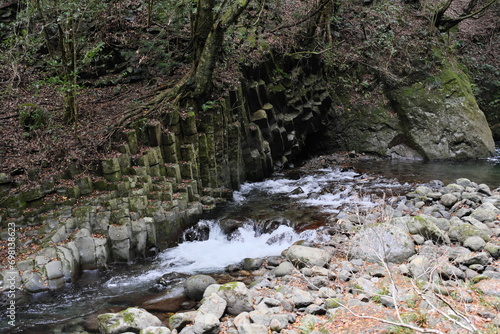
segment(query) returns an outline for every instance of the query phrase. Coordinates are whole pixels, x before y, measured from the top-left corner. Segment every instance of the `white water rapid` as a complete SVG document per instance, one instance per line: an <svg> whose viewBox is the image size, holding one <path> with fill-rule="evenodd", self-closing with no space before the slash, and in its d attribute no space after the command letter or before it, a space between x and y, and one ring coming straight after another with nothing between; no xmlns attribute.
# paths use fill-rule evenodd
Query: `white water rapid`
<svg viewBox="0 0 500 334"><path fill-rule="evenodd" d="M132 287L156 280L167 273L179 273L188 274L217 272L223 270L227 265L239 263L245 258L255 258L278 255L296 241L301 240L314 240L318 233L314 230L307 230L297 234L292 227L282 225L270 233L259 234L252 225L248 224L238 228L237 237L229 238L222 231L218 224L212 220L202 220L197 224L201 227L207 227L209 231L208 239L203 241L184 241L177 246L166 250L159 254L152 269L135 277L129 275L113 277L104 284L110 289Z"/></svg>
<svg viewBox="0 0 500 334"><path fill-rule="evenodd" d="M291 179L280 175L262 182L248 183L243 184L240 190L234 194L234 212L246 211L249 216L244 217L249 222L238 228L237 233L233 233L229 236L225 235L216 220L201 220L197 226L198 230L209 230L208 239L201 241L185 241L174 247L162 251L149 269L136 274L131 273L115 276L105 283L105 287L111 290L132 290L138 286L144 286L157 280L164 275L170 273L194 274L223 271L226 266L239 263L245 258L256 258L279 255L284 250L298 240L312 241L323 236L310 229L297 233L292 226L280 225L273 231L262 234L256 226L258 218L265 211L267 217L278 214L274 218L288 217L293 220L308 209L307 211L330 213L338 213L342 207L352 205L370 207L375 205L370 194L376 190L387 192L393 187L402 186L393 180L367 178L355 172L336 169L321 169L312 175L307 175L297 179ZM278 213L268 209L271 203L285 201L290 205ZM303 215L302 219L310 222L311 218ZM241 210L245 205L247 210ZM295 221L291 223L304 223Z"/></svg>

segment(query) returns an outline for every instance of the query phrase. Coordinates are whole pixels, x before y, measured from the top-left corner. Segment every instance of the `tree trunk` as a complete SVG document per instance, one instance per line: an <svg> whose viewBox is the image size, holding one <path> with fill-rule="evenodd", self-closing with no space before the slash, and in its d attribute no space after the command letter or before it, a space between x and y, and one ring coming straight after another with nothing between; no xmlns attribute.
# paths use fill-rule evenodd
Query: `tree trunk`
<svg viewBox="0 0 500 334"><path fill-rule="evenodd" d="M212 88L212 82L213 74L219 55L222 46L224 34L224 29L218 24L215 28L211 30L207 38L196 69L194 76L194 87L193 98L198 99L207 97Z"/></svg>
<svg viewBox="0 0 500 334"><path fill-rule="evenodd" d="M228 27L234 24L248 4L250 0L238 0L219 17L215 21L210 28L203 43L203 49L194 65L195 69L193 78L194 80L194 88L191 95L192 99L199 101L207 98L212 88L212 83L213 73L222 48L224 35ZM213 6L213 0L203 0L199 2L205 2ZM214 11L211 8L210 12Z"/></svg>
<svg viewBox="0 0 500 334"><path fill-rule="evenodd" d="M477 9L478 0L469 0L468 4L462 8L462 12L459 16L455 17L449 17L444 14L449 9L451 5L454 0L448 0L434 13L434 23L437 29L441 32L445 32L449 30L457 25L462 21L469 19L476 19L480 17L485 14L488 8L497 2L497 0L491 0L485 4L478 7Z"/></svg>
<svg viewBox="0 0 500 334"><path fill-rule="evenodd" d="M215 5L215 0L199 0L198 3L192 35L193 40L194 52L194 66L197 66L202 54L209 34L214 23L213 9Z"/></svg>

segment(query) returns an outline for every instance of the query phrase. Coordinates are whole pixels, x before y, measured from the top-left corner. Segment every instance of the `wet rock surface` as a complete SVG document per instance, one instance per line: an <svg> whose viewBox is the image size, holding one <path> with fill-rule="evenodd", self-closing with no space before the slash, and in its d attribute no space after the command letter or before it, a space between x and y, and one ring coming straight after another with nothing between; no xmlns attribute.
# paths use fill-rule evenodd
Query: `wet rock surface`
<svg viewBox="0 0 500 334"><path fill-rule="evenodd" d="M192 311L175 313L166 324L175 333L265 333L271 332L291 334L314 330L341 333L387 332L405 328L431 328L443 332L464 333L476 330L496 332L499 328L497 315L500 303L499 287L500 277L499 260L500 192L464 179L446 186L436 181L426 188L418 188L402 197L392 207L386 204L357 213L356 230L338 230L339 217L350 217L353 221L356 216L343 213L332 215L322 233L329 236L324 242L305 246L293 245L280 256L262 260L262 266L251 271L253 282L249 284L238 282L209 285L204 292L204 298ZM452 193L460 207L442 204L442 198ZM411 249L399 257L391 257L392 251L404 247ZM371 242L359 238L368 232L375 231ZM383 235L392 237L388 240L380 237L380 248L372 241ZM372 256L358 250L369 244ZM229 278L243 270L228 271ZM449 318L443 317L439 312L454 315ZM259 263L258 259L251 261L246 258L246 263ZM375 215L383 210L391 214Z"/></svg>

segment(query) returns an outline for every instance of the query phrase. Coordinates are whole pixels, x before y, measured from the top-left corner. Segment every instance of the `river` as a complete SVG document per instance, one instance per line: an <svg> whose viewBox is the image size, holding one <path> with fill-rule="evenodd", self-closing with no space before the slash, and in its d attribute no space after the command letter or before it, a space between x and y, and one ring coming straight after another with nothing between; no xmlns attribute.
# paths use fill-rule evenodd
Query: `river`
<svg viewBox="0 0 500 334"><path fill-rule="evenodd" d="M492 189L500 186L500 150L495 158L462 163L442 162L365 161L357 162L354 170L341 171L337 168L322 168L304 173L299 169L277 174L262 182L243 184L240 190L235 192L233 201L224 204L213 213L206 217L194 228L186 232L186 240L177 246L163 251L156 257L130 265L113 266L107 272L85 271L76 284L69 284L60 290L19 297L15 329L10 327L4 313L0 325L0 333L72 333L84 330L84 324L87 316L100 310L136 306L138 302L155 296L161 291L170 291L174 297L182 291L181 277L195 273L213 273L222 272L226 266L240 262L244 258L252 258L278 255L292 243L301 239L314 240L322 237L321 228L328 216L339 213L347 207L374 206L382 200L404 194L415 186L436 179L449 183L460 177L466 177L478 183L487 183ZM230 219L241 224L228 237L220 227L219 222ZM156 283L163 275L168 287Z"/></svg>

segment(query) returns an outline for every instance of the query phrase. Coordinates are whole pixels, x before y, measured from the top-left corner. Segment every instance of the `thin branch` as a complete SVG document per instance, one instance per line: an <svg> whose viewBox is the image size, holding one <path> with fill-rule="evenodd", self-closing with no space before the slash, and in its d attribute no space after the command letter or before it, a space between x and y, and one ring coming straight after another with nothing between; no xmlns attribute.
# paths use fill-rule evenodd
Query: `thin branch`
<svg viewBox="0 0 500 334"><path fill-rule="evenodd" d="M304 17L300 20L296 22L290 24L284 25L279 26L270 31L270 33L273 33L279 30L290 28L301 24L306 21L311 19L319 13L331 0L326 0L320 4L312 14L308 15L304 15Z"/></svg>
<svg viewBox="0 0 500 334"><path fill-rule="evenodd" d="M261 15L263 12L265 6L266 0L263 0L261 6L261 8L257 16L257 17L256 21L251 25L253 26L257 25L257 24L259 21L261 17Z"/></svg>
<svg viewBox="0 0 500 334"><path fill-rule="evenodd" d="M432 309L439 313L446 318L446 319L471 332L476 332L477 330L471 323L471 328L470 328L458 321L454 319L444 312L435 306L415 285L413 281L412 280L412 284L415 292L425 301L430 305ZM459 313L455 312L456 311L452 307L451 310L459 317L463 319L465 319L465 317ZM435 296L442 300L436 293ZM466 322L470 323L468 320Z"/></svg>
<svg viewBox="0 0 500 334"><path fill-rule="evenodd" d="M397 326L408 328L420 333L430 333L445 334L445 333L436 329L430 329L418 327L413 325L401 322L397 322L385 319L372 316L362 315L355 312L351 309L345 305L337 301L338 304L345 309L354 316L359 318L375 320L380 322Z"/></svg>
<svg viewBox="0 0 500 334"><path fill-rule="evenodd" d="M477 329L467 317L466 315L462 313L455 309L455 307L449 303L446 299L439 295L436 295L436 297L450 308L456 315L460 317L469 324L469 325L472 329L473 332L479 331Z"/></svg>

